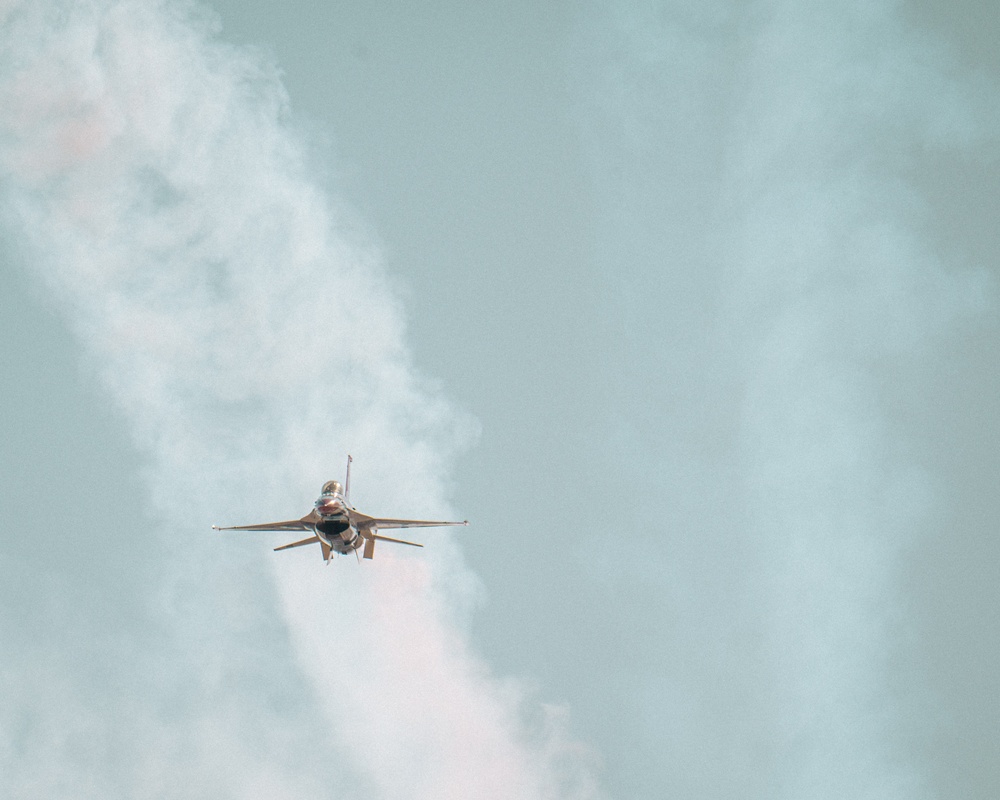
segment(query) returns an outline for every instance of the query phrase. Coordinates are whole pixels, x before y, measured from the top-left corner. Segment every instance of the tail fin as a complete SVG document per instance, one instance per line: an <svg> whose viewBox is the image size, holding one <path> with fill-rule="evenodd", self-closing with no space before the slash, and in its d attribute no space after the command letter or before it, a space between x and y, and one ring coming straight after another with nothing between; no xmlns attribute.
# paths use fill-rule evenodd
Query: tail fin
<svg viewBox="0 0 1000 800"><path fill-rule="evenodd" d="M349 505L350 501L350 473L352 460L353 460L350 454L348 454L347 468L346 472L345 485L344 493L345 491L345 499Z"/></svg>

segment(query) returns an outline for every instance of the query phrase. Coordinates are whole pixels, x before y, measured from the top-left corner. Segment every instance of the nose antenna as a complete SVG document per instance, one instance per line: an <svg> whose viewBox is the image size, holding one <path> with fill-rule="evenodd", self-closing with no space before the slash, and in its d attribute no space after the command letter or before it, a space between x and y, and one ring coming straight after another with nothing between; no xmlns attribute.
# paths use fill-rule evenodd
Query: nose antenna
<svg viewBox="0 0 1000 800"><path fill-rule="evenodd" d="M350 472L352 460L353 460L350 454L348 454L347 466L345 482L345 499L349 504L350 500Z"/></svg>

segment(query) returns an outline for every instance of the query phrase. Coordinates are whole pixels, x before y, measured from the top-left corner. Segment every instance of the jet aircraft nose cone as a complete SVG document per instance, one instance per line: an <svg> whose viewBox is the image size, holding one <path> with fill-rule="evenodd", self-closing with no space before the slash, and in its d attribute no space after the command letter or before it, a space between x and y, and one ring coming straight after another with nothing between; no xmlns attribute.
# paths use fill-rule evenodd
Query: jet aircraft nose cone
<svg viewBox="0 0 1000 800"><path fill-rule="evenodd" d="M336 497L322 497L316 504L316 508L319 513L327 515L337 513L344 510L344 506L342 500Z"/></svg>

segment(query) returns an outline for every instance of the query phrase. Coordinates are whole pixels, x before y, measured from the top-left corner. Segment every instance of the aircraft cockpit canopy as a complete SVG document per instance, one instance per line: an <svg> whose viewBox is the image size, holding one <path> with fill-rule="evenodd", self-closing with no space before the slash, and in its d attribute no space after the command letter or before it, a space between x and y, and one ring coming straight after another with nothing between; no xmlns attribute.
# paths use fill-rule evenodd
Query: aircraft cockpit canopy
<svg viewBox="0 0 1000 800"><path fill-rule="evenodd" d="M340 482L335 480L333 481L329 481L324 484L322 488L322 495L331 495L335 494L339 495L343 495L343 488Z"/></svg>

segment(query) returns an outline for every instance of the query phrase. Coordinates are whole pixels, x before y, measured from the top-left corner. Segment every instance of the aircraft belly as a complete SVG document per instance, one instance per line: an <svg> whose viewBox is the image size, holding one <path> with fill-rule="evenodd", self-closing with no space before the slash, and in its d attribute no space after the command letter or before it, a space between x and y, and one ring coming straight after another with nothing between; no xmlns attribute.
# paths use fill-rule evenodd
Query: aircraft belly
<svg viewBox="0 0 1000 800"><path fill-rule="evenodd" d="M346 517L337 517L327 518L316 524L317 535L330 546L332 550L342 554L350 552L359 548L363 542L361 537Z"/></svg>

